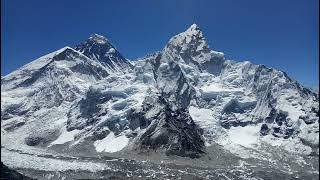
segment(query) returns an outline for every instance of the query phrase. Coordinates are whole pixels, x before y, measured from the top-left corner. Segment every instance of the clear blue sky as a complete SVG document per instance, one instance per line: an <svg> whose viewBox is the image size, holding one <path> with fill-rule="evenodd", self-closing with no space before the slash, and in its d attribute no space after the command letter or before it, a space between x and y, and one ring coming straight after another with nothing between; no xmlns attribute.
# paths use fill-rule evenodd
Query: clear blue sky
<svg viewBox="0 0 320 180"><path fill-rule="evenodd" d="M4 75L37 58L65 46L72 46L84 41L91 33L97 33L107 37L126 58L133 59L163 48L170 37L184 30L194 22L200 26L211 48L225 53L227 58L241 61L248 60L258 64L264 64L285 71L292 77L308 87L318 86L319 62L319 56L318 49L319 45L318 0L269 0L265 1L249 0L140 0L133 1L129 0L35 0L1 0L1 36L2 41L1 74Z"/></svg>

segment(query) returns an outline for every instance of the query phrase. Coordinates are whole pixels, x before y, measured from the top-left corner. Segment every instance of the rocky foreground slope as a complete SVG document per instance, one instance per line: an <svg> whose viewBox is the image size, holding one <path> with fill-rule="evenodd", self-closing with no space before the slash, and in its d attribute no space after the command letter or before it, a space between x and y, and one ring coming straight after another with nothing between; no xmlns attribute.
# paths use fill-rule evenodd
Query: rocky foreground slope
<svg viewBox="0 0 320 180"><path fill-rule="evenodd" d="M185 31L171 38L163 50L135 61L130 62L120 54L110 42L102 36L94 34L87 40L74 48L66 47L42 57L1 78L1 145L7 149L42 150L49 151L86 153L90 152L101 153L135 152L140 153L154 152L193 158L201 158L211 153L211 148L218 147L240 158L252 158L269 161L268 158L272 158L274 153L295 155L291 162L297 161L302 166L307 164L311 171L319 172L304 157L319 157L319 96L292 79L284 72L261 65L255 65L248 61L238 62L227 59L223 53L210 49L199 27L194 24ZM279 158L269 160L274 163L280 163Z"/></svg>

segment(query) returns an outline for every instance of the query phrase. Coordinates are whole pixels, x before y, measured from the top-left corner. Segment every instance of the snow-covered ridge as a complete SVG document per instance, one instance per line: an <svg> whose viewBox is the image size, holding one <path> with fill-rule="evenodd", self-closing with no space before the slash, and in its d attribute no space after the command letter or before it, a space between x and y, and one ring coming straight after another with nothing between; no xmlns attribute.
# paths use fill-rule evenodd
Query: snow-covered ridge
<svg viewBox="0 0 320 180"><path fill-rule="evenodd" d="M11 76L15 76L22 71L26 71L28 70L30 71L38 69L42 67L46 64L47 64L49 60L58 54L59 54L64 51L68 49L73 49L67 46L60 49L46 55L42 56L39 58L27 64L7 75L3 76L3 78L9 78Z"/></svg>

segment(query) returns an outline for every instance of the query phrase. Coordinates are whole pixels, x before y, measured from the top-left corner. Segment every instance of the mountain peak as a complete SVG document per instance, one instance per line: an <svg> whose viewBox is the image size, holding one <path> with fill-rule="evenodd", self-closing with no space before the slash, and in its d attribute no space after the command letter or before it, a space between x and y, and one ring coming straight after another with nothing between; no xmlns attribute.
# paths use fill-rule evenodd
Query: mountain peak
<svg viewBox="0 0 320 180"><path fill-rule="evenodd" d="M203 34L201 30L197 24L192 24L184 33L188 36L194 36L196 37L203 38Z"/></svg>
<svg viewBox="0 0 320 180"><path fill-rule="evenodd" d="M207 54L211 52L201 30L200 29L196 24L192 24L187 30L183 32L178 34L170 39L164 50L167 53L171 54L170 56L180 57L182 55L184 57L181 57L188 64L189 62L193 57L197 59L196 61L197 61L202 58L197 57L202 53L202 57L207 57L207 55L203 55L203 54ZM202 61L206 61L207 59L205 60L200 60Z"/></svg>
<svg viewBox="0 0 320 180"><path fill-rule="evenodd" d="M186 30L189 31L201 31L198 25L194 23L195 24L193 24Z"/></svg>
<svg viewBox="0 0 320 180"><path fill-rule="evenodd" d="M125 72L129 69L131 68L131 64L121 55L111 43L108 39L101 35L95 33L90 35L89 39L88 39L75 47L75 51L76 50L82 53L86 56L95 61L98 62L109 70L109 72Z"/></svg>
<svg viewBox="0 0 320 180"><path fill-rule="evenodd" d="M89 40L97 42L99 44L104 44L108 42L108 39L105 37L101 35L94 33L95 34L91 34L89 38Z"/></svg>
<svg viewBox="0 0 320 180"><path fill-rule="evenodd" d="M207 47L207 44L204 37L203 38L203 34L198 25L194 24L192 24L187 30L171 38L168 44L171 44L177 46L184 46L190 44L195 44L199 45L202 44L202 45ZM191 46L194 47L196 46Z"/></svg>
<svg viewBox="0 0 320 180"><path fill-rule="evenodd" d="M177 61L181 63L189 64L196 67L200 69L209 71L212 73L218 73L221 69L222 63L225 59L223 53L215 51L209 48L209 46L204 37L202 32L197 24L192 24L187 30L183 32L178 34L171 38L165 47L163 51L164 57L166 57L165 60L170 60Z"/></svg>

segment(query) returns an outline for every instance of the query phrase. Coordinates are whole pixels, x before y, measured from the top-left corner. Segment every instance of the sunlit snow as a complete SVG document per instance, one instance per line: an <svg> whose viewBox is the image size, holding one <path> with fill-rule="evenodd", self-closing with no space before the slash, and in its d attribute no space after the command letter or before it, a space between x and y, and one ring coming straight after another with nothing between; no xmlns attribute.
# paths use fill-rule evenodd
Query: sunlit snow
<svg viewBox="0 0 320 180"><path fill-rule="evenodd" d="M111 132L108 136L101 140L98 140L94 142L94 146L95 146L97 151L100 152L104 151L106 152L110 152L110 153L119 151L123 149L129 143L129 139L124 135L119 136L115 136L113 132Z"/></svg>

